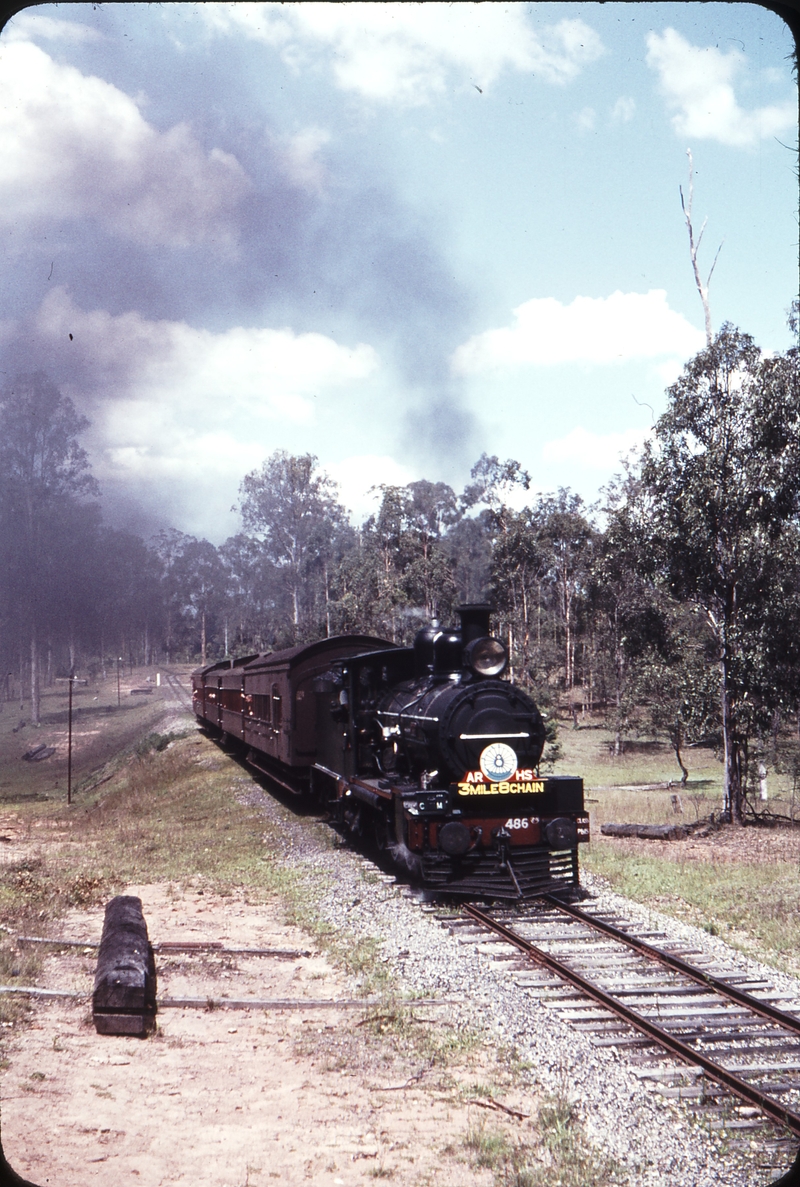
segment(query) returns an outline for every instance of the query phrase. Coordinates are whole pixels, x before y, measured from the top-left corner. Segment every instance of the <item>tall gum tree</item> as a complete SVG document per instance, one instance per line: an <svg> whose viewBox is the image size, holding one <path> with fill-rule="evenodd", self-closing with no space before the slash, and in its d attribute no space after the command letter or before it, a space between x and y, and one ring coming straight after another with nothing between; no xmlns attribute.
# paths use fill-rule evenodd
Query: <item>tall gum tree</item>
<svg viewBox="0 0 800 1187"><path fill-rule="evenodd" d="M258 539L264 554L283 579L288 606L289 634L293 644L314 631L309 594L316 583L322 580L327 590L325 561L329 558L331 542L347 523L346 513L338 499L338 487L329 477L317 470L317 458L310 454L294 456L280 449L263 462L262 466L245 477L240 488L240 510L244 528Z"/></svg>
<svg viewBox="0 0 800 1187"><path fill-rule="evenodd" d="M756 679L765 636L780 628L773 620L774 596L782 575L776 561L800 509L800 397L797 349L766 359L750 337L726 323L709 346L688 363L681 378L668 390L669 406L655 426L653 437L644 447L637 501L625 509L637 524L642 550L642 563L676 598L693 603L703 612L716 645L723 744L725 807L732 820L743 821L748 739L751 732L750 683Z"/></svg>
<svg viewBox="0 0 800 1187"><path fill-rule="evenodd" d="M66 505L98 494L97 484L89 472L88 456L77 440L89 424L43 372L18 375L0 395L0 526L7 579L13 586L20 630L27 635L30 652L31 693L31 722L38 725L40 717L40 645L47 605L53 601L52 583L59 580L48 563L47 538L65 516Z"/></svg>

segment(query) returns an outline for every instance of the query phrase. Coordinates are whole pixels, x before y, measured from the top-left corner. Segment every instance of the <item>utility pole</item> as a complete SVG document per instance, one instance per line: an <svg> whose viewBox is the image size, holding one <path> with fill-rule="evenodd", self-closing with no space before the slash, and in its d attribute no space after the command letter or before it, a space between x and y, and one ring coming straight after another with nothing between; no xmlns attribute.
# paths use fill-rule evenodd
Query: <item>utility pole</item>
<svg viewBox="0 0 800 1187"><path fill-rule="evenodd" d="M68 701L68 759L67 782L67 804L71 804L72 751L72 726L73 706L74 668L70 669Z"/></svg>

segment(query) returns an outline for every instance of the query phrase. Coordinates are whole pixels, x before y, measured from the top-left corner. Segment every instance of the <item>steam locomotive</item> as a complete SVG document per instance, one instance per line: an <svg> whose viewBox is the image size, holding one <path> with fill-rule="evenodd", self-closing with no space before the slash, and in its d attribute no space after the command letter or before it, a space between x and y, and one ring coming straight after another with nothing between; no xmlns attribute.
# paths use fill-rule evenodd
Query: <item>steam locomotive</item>
<svg viewBox="0 0 800 1187"><path fill-rule="evenodd" d="M509 661L504 645L490 634L490 607L472 604L460 607L460 626L450 629L422 628L409 648L368 636L341 636L286 650L218 662L193 672L193 707L199 722L211 735L241 745L248 763L291 792L310 795L338 827L357 837L368 835L387 856L423 886L449 896L517 900L578 886L578 845L589 840L589 820L584 810L583 781L578 777L540 776L538 769L545 741L545 724L531 697L503 677Z"/></svg>

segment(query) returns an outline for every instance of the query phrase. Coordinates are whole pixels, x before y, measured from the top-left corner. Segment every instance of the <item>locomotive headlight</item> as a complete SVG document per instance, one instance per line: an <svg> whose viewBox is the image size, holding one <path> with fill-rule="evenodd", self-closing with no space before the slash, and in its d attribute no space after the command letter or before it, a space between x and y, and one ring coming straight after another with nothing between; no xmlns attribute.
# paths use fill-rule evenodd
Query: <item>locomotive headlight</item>
<svg viewBox="0 0 800 1187"><path fill-rule="evenodd" d="M508 656L505 648L499 640L488 637L481 637L470 642L465 649L464 655L466 664L479 676L499 676L505 669L508 662Z"/></svg>

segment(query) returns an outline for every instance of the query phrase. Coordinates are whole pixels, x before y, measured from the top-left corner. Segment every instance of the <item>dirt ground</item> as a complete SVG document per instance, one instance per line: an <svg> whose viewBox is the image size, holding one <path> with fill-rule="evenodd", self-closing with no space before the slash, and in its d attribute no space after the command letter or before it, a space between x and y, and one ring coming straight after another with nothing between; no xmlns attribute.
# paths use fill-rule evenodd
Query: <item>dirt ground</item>
<svg viewBox="0 0 800 1187"><path fill-rule="evenodd" d="M35 1003L30 1026L12 1031L4 1045L7 1063L2 1075L2 1138L6 1156L16 1171L42 1187L115 1187L135 1180L151 1187L184 1184L212 1187L258 1187L276 1179L288 1184L312 1182L319 1187L354 1187L384 1176L399 1186L476 1187L493 1182L492 1172L470 1166L463 1143L469 1129L487 1118L487 1110L464 1102L474 1081L491 1074L479 1052L442 1071L380 1038L364 1009L166 1009L159 1013L157 1034L147 1039L98 1036L93 1028L88 997L77 1003ZM349 998L347 985L305 935L282 921L277 911L247 904L242 898L165 885L127 887L142 899L151 940L221 941L227 947L269 947L310 952L295 958L181 955L157 957L159 996L248 997L312 1000ZM80 949L47 957L42 986L91 992L96 953ZM61 938L100 940L103 910L72 911L58 933ZM442 1025L442 1007L419 1006L417 1025ZM528 1115L534 1102L498 1092L498 1099Z"/></svg>
<svg viewBox="0 0 800 1187"><path fill-rule="evenodd" d="M713 864L736 863L770 864L781 861L798 862L800 858L800 827L780 826L774 828L727 825L703 838L690 835L684 839L671 841L601 836L598 828L595 839L621 853L646 856L678 862L695 861Z"/></svg>

